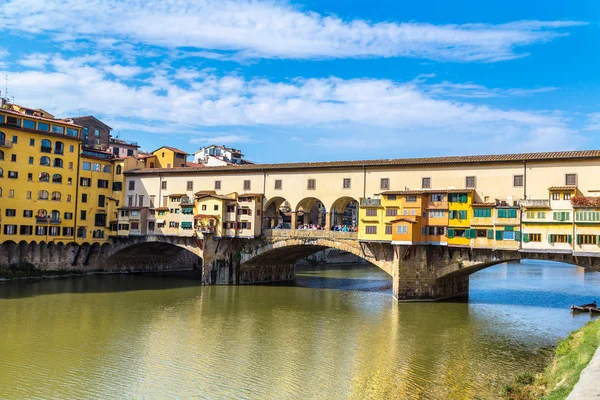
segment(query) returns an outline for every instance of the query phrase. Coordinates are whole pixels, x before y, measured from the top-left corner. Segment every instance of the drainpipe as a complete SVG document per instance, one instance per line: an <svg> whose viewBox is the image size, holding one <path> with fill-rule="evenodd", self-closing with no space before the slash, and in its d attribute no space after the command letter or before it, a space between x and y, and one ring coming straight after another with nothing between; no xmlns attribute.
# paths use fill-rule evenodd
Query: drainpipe
<svg viewBox="0 0 600 400"><path fill-rule="evenodd" d="M80 162L81 155L82 149L82 141L78 145L78 152L76 168L76 180L74 184L76 185L75 200L74 198L75 203L74 220L73 237L73 241L76 242L77 224L78 218L79 184Z"/></svg>

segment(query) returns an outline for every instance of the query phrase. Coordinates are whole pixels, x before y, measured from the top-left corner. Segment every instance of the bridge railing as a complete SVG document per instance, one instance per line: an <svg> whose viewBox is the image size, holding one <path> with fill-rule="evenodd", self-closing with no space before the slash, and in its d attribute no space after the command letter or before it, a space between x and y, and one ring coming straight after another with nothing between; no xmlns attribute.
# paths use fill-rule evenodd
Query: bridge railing
<svg viewBox="0 0 600 400"><path fill-rule="evenodd" d="M261 234L265 237L280 237L284 238L295 237L323 238L338 239L352 239L357 240L358 236L357 232L344 232L336 231L314 230L305 230L297 229L293 231L290 229L263 229Z"/></svg>

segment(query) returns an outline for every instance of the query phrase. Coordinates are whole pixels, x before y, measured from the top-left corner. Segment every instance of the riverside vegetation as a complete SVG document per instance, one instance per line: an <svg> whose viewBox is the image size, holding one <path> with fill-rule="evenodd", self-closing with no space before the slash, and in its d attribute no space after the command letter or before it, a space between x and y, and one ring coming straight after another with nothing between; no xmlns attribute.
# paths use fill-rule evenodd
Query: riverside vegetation
<svg viewBox="0 0 600 400"><path fill-rule="evenodd" d="M38 268L33 264L28 262L22 262L18 263L14 263L6 265L0 265L0 279L12 280L19 279L53 277L74 275L80 273L80 271L64 270L42 270Z"/></svg>
<svg viewBox="0 0 600 400"><path fill-rule="evenodd" d="M566 399L578 381L582 371L588 365L600 344L600 318L588 323L583 327L569 334L569 336L558 343L548 366L539 374L523 373L517 376L511 384L505 386L502 391L502 398L508 400L557 400Z"/></svg>

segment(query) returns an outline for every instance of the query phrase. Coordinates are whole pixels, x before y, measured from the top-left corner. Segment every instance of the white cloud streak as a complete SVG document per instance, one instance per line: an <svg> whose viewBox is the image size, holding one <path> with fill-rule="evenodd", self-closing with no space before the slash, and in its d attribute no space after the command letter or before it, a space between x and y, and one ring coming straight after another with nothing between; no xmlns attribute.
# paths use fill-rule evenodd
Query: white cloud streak
<svg viewBox="0 0 600 400"><path fill-rule="evenodd" d="M526 56L527 52L518 52L517 48L548 41L567 34L564 30L584 23L576 21L519 21L495 25L487 24L437 25L414 22L373 22L359 19L345 20L335 16L326 16L310 11L302 11L288 4L271 1L237 0L99 0L7 0L0 7L0 28L18 33L51 34L57 40L66 42L84 39L111 46L143 44L163 48L189 49L193 54L215 59L231 59L231 52L237 53L234 58L278 58L301 59L372 57L406 57L465 62L493 62Z"/></svg>

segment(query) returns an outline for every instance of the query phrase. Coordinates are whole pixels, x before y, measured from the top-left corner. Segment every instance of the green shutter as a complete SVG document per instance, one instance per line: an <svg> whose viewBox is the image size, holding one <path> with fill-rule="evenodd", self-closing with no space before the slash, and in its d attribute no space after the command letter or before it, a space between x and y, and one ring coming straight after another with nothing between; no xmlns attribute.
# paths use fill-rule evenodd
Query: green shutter
<svg viewBox="0 0 600 400"><path fill-rule="evenodd" d="M454 236L454 229L452 228L448 228L447 233L448 238L454 238L455 234Z"/></svg>
<svg viewBox="0 0 600 400"><path fill-rule="evenodd" d="M499 209L497 213L498 214L498 218L506 218L507 213L505 212L508 210L504 209Z"/></svg>
<svg viewBox="0 0 600 400"><path fill-rule="evenodd" d="M523 242L525 243L529 243L530 241L530 237L528 233L524 233L523 236Z"/></svg>
<svg viewBox="0 0 600 400"><path fill-rule="evenodd" d="M459 196L459 202L462 203L467 203L467 194L461 193Z"/></svg>
<svg viewBox="0 0 600 400"><path fill-rule="evenodd" d="M471 238L475 238L477 237L477 233L476 229L472 229L470 230L471 232Z"/></svg>
<svg viewBox="0 0 600 400"><path fill-rule="evenodd" d="M515 231L515 241L520 241L521 239L521 232L519 231Z"/></svg>
<svg viewBox="0 0 600 400"><path fill-rule="evenodd" d="M496 240L503 240L503 231L499 230L497 230L496 233Z"/></svg>
<svg viewBox="0 0 600 400"><path fill-rule="evenodd" d="M487 234L487 238L489 239L493 239L494 236L493 229L488 229Z"/></svg>
<svg viewBox="0 0 600 400"><path fill-rule="evenodd" d="M469 239L471 238L470 229L466 229L465 232L465 237Z"/></svg>
<svg viewBox="0 0 600 400"><path fill-rule="evenodd" d="M549 234L548 237L548 241L551 245L553 242L553 234Z"/></svg>
<svg viewBox="0 0 600 400"><path fill-rule="evenodd" d="M449 213L449 219L456 219L456 211L454 210L450 210Z"/></svg>
<svg viewBox="0 0 600 400"><path fill-rule="evenodd" d="M596 242L599 246L600 244L600 235L597 235Z"/></svg>
<svg viewBox="0 0 600 400"><path fill-rule="evenodd" d="M514 229L514 227L512 226L508 226L504 227L504 230L507 231L513 231Z"/></svg>
<svg viewBox="0 0 600 400"><path fill-rule="evenodd" d="M465 210L460 210L459 213L459 219L462 220L466 220L467 218L467 211Z"/></svg>
<svg viewBox="0 0 600 400"><path fill-rule="evenodd" d="M492 214L492 209L486 209L485 217L491 218Z"/></svg>
<svg viewBox="0 0 600 400"><path fill-rule="evenodd" d="M572 235L567 235L567 241L570 245L572 242Z"/></svg>
<svg viewBox="0 0 600 400"><path fill-rule="evenodd" d="M516 218L517 216L517 210L515 209L509 209L508 212L508 218Z"/></svg>
<svg viewBox="0 0 600 400"><path fill-rule="evenodd" d="M553 212L553 219L555 220L559 220L559 217L560 213L558 212Z"/></svg>
<svg viewBox="0 0 600 400"><path fill-rule="evenodd" d="M582 241L582 235L577 235L576 237L576 241L578 245L581 245Z"/></svg>

